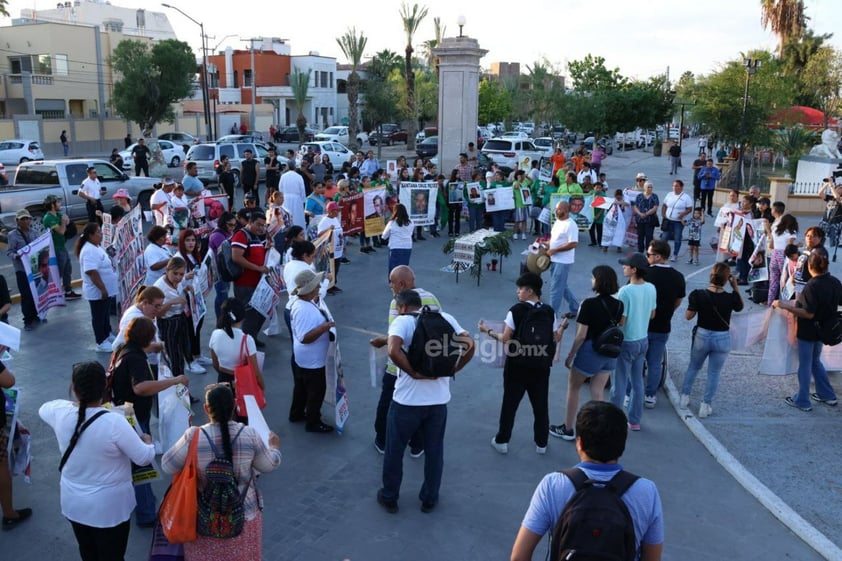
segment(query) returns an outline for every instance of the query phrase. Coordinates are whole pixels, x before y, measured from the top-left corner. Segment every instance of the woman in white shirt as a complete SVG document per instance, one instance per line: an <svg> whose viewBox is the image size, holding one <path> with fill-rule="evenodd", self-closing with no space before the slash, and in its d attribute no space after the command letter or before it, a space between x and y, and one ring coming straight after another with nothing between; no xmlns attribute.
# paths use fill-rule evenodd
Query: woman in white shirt
<svg viewBox="0 0 842 561"><path fill-rule="evenodd" d="M253 337L242 332L241 325L245 315L245 307L238 299L230 298L223 302L220 315L217 319L217 328L212 333L209 344L214 369L218 372L217 383L233 383L235 368L248 362L255 372L258 385L265 391L265 383L257 359L257 350Z"/></svg>
<svg viewBox="0 0 842 561"><path fill-rule="evenodd" d="M178 241L178 254L186 263L185 283L195 287L194 279L201 275L207 278L208 274L207 267L203 265L203 256L199 246L198 239L195 231L189 228L181 231ZM189 323L189 353L187 357L189 362L188 371L192 373L202 373L206 371L202 365L211 365L211 360L207 357L201 355L201 349L200 336L203 325L204 316L193 330L192 319ZM195 291L189 296L193 298Z"/></svg>
<svg viewBox="0 0 842 561"><path fill-rule="evenodd" d="M78 364L73 367L72 387L79 404L64 400L56 400L45 403L39 408L39 415L55 432L63 456L59 468L61 513L71 522L82 559L124 559L130 528L130 516L136 505L130 464L147 465L154 459L155 452L150 435L139 436L121 413L111 412L101 407L106 385L105 370L100 363L92 361Z"/></svg>
<svg viewBox="0 0 842 561"><path fill-rule="evenodd" d="M136 294L134 304L126 309L119 322L118 333L113 342L113 349L126 342L126 331L133 318L145 317L153 321L156 327L156 331L152 346L148 351L148 362L153 366L158 364L158 354L163 348L157 330L157 316L164 303L164 294L157 286L141 286Z"/></svg>
<svg viewBox="0 0 842 561"><path fill-rule="evenodd" d="M102 237L102 232L99 224L92 222L86 225L76 243L75 251L77 256L82 274L82 295L89 302L91 313L91 321L97 345L96 352L111 353L113 337L111 333L110 316L110 309L118 290L118 277L111 260L105 249L101 247Z"/></svg>
<svg viewBox="0 0 842 561"><path fill-rule="evenodd" d="M784 209L778 207L784 203L774 202L773 207L773 213L777 218L771 229L770 245L772 250L770 255L769 270L769 288L767 300L767 306L771 306L773 301L778 299L780 291L780 279L785 263L785 250L787 245L796 243L798 232L798 222L792 214L783 214Z"/></svg>
<svg viewBox="0 0 842 561"><path fill-rule="evenodd" d="M185 361L189 354L189 330L193 328L186 314L187 304L186 291L192 290L192 285L184 286L183 280L186 273L186 263L181 257L172 257L169 261L164 275L154 285L164 293L164 301L158 313L158 326L160 337L165 346L165 351L170 362L173 376L176 377L185 374ZM200 373L191 370L190 373ZM201 373L206 372L203 368Z"/></svg>
<svg viewBox="0 0 842 561"><path fill-rule="evenodd" d="M387 277L396 266L403 265L409 265L412 248L412 236L414 225L408 214L406 207L402 204L397 204L391 218L387 224L382 234L382 238L388 239L389 255Z"/></svg>
<svg viewBox="0 0 842 561"><path fill-rule="evenodd" d="M336 294L343 291L336 284L338 281L338 274L344 255L344 247L345 239L342 226L339 217L340 210L339 206L336 202L332 201L326 204L326 214L319 223L318 228L318 233L321 234L328 229L332 229L333 251L331 257L333 260L334 269L333 273L334 277L334 285L327 290L327 294Z"/></svg>
<svg viewBox="0 0 842 561"><path fill-rule="evenodd" d="M157 225L152 227L147 235L148 244L144 251L144 263L146 268L145 285L152 286L157 280L163 276L166 265L172 255L168 247L166 247L166 241L168 232L166 228Z"/></svg>

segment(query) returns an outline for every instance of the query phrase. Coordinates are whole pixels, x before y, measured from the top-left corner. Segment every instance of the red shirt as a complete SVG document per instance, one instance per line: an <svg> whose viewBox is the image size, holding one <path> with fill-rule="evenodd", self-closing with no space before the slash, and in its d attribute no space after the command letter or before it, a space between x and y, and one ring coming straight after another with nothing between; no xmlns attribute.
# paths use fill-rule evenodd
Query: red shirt
<svg viewBox="0 0 842 561"><path fill-rule="evenodd" d="M265 262L265 256L266 250L263 242L256 236L246 233L245 229L241 229L234 234L231 239L232 248L238 247L243 249L246 260L251 263L262 267ZM244 269L242 274L234 283L235 286L248 287L256 287L260 280L262 273L251 269Z"/></svg>

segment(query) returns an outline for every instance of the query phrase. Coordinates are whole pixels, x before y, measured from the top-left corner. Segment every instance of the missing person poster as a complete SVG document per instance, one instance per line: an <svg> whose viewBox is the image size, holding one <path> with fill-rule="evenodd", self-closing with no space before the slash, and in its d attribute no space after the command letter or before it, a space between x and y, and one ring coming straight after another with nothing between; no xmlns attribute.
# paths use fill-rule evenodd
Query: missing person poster
<svg viewBox="0 0 842 561"><path fill-rule="evenodd" d="M435 223L436 205L438 187L436 182L402 182L399 197L400 203L404 205L409 211L410 217L416 226L425 226Z"/></svg>
<svg viewBox="0 0 842 561"><path fill-rule="evenodd" d="M21 248L17 252L26 271L31 293L35 302L36 310L40 317L45 317L47 310L53 307L65 306L65 298L51 233L46 232L27 245Z"/></svg>
<svg viewBox="0 0 842 561"><path fill-rule="evenodd" d="M365 220L365 235L368 237L380 235L385 228L385 216L387 211L386 204L386 187L374 187L363 190L363 204Z"/></svg>
<svg viewBox="0 0 842 561"><path fill-rule="evenodd" d="M348 236L357 234L363 231L364 225L364 214L363 193L356 193L350 196L341 198L338 203L340 207L340 222L342 226L344 235Z"/></svg>
<svg viewBox="0 0 842 561"><path fill-rule="evenodd" d="M511 186L507 187L499 187L487 189L483 193L485 200L486 212L494 212L514 209L515 205L513 188Z"/></svg>

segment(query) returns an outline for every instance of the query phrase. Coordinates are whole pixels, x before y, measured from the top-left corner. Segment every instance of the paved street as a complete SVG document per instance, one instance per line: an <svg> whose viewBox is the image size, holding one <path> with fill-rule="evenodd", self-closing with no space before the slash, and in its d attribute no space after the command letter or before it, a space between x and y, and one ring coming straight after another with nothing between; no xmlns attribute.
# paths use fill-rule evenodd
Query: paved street
<svg viewBox="0 0 842 561"><path fill-rule="evenodd" d="M445 447L445 465L440 504L432 514L421 514L417 494L423 475L423 460L406 459L399 514L387 514L375 501L383 458L372 447L374 412L379 392L369 386L368 343L371 332L384 332L389 300L385 248L372 255L361 254L357 243L347 250L352 263L341 268L340 283L345 292L328 300L337 320L352 414L343 436L310 434L286 421L293 381L288 370L290 344L287 332L267 340L267 422L280 436L285 459L277 471L261 477L258 483L264 498L264 559L275 561L400 561L506 559L535 485L547 473L576 463L575 444L552 438L546 456L535 455L531 435L531 411L526 399L520 409L507 457L498 455L488 443L496 431L502 388L501 370L486 368L476 358L453 383ZM644 411L642 432L630 434L622 465L657 482L665 510L666 538L663 558L668 561L761 560L811 560L823 558L765 510L710 454L690 432L662 393L656 409ZM842 464L838 443L839 408L816 407L812 416L784 406L782 398L796 388L795 376L769 377L756 374L757 355L736 352L727 362L711 417L702 422L750 471L818 529L841 545L838 466ZM23 419L33 433L32 485L15 480L15 504L34 508L32 520L0 538L4 558L20 561L77 558L71 528L59 512L58 451L54 435L36 414L43 401L68 396L71 364L107 355L95 355L87 303L79 301L49 313L49 323L23 335L22 349L9 364L24 392ZM483 273L481 287L468 275L456 277L441 270L450 260L441 250L446 238L415 243L411 261L420 286L433 292L468 331L475 332L478 319L502 319L515 298L518 257L504 259L502 274ZM609 157L603 167L612 188L628 186L638 170L648 173L661 197L670 189L667 158L652 158L650 152L633 151ZM578 299L589 296L591 268L600 263L616 264L616 254L589 249L584 235L569 282ZM679 383L686 367L691 324L683 319L683 306L677 311L669 347L672 379ZM561 422L567 370L556 364L551 377L551 423ZM688 278L688 291L705 286L711 254L702 252L702 266L676 265ZM127 560L146 559L151 531L132 527ZM216 375L190 376L197 395ZM3 254L0 267L14 293L13 274ZM688 181L691 148L687 148L682 178ZM22 326L17 305L10 314L13 325ZM569 330L561 347L564 356L573 338ZM799 217L802 230L819 220ZM535 560L545 557L546 540L534 555ZM528 241L513 241L516 254L523 250ZM201 341L206 345L211 329L208 320ZM155 487L159 501L167 485L160 482ZM842 381L837 373L830 378L839 392ZM831 272L842 274L842 264L831 263ZM405 151L399 147L384 150L384 156ZM549 300L549 274L543 298Z"/></svg>

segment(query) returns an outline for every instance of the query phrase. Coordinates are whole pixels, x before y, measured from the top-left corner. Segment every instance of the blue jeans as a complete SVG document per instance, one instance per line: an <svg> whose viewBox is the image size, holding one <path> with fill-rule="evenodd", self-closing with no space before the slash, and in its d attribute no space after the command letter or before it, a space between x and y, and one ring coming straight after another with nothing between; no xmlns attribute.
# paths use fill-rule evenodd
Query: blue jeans
<svg viewBox="0 0 842 561"><path fill-rule="evenodd" d="M685 375L681 393L690 395L696 377L707 357L708 363L708 376L703 400L707 405L711 403L717 388L720 375L730 350L730 331L714 331L698 328L695 338L692 344L690 360L687 371ZM805 395L808 405L810 399Z"/></svg>
<svg viewBox="0 0 842 561"><path fill-rule="evenodd" d="M469 231L473 232L482 228L483 214L484 208L480 206L469 205Z"/></svg>
<svg viewBox="0 0 842 561"><path fill-rule="evenodd" d="M215 312L217 319L221 314L221 305L229 296L230 282L221 280L214 283L215 295L216 293L214 304Z"/></svg>
<svg viewBox="0 0 842 561"><path fill-rule="evenodd" d="M396 267L400 265L409 265L412 248L408 249L390 249L389 252L388 267L387 276Z"/></svg>
<svg viewBox="0 0 842 561"><path fill-rule="evenodd" d="M135 518L137 524L145 524L155 522L157 518L156 500L150 483L138 485L134 485L134 490L136 499ZM149 423L138 421L142 432L146 434L150 434Z"/></svg>
<svg viewBox="0 0 842 561"><path fill-rule="evenodd" d="M621 352L617 360L616 367L613 374L611 394L611 402L622 409L627 386L631 383L631 390L628 414L628 420L630 424L639 424L642 416L644 392L643 381L643 367L648 345L648 339L645 338L633 341L624 341L621 348Z"/></svg>
<svg viewBox="0 0 842 561"><path fill-rule="evenodd" d="M551 291L551 305L556 314L560 313L562 298L566 299L568 303L570 312L578 313L579 303L568 286L568 278L570 269L573 264L552 263L551 272L551 278L552 282Z"/></svg>
<svg viewBox="0 0 842 561"><path fill-rule="evenodd" d="M821 354L823 347L822 341L805 341L798 338L797 343L799 364L797 373L799 385L798 391L792 398L799 407L807 407L811 406L809 395L811 373L815 381L816 392L819 397L827 400L836 399L836 395L829 381L826 370L821 361Z"/></svg>
<svg viewBox="0 0 842 561"><path fill-rule="evenodd" d="M424 442L424 481L418 498L424 503L437 504L443 469L443 442L447 417L447 404L423 406L406 406L393 401L390 406L387 421L386 445L382 473L383 487L381 491L382 498L387 501L398 501L403 473L403 458L405 449L409 441L418 430L422 431Z"/></svg>
<svg viewBox="0 0 842 561"><path fill-rule="evenodd" d="M681 246L684 224L680 221L676 221L664 219L662 226L662 232L661 239L665 241L672 239L674 244L673 253L673 257L677 258Z"/></svg>
<svg viewBox="0 0 842 561"><path fill-rule="evenodd" d="M493 230L497 232L501 232L505 231L505 222L509 211L497 211L491 213Z"/></svg>
<svg viewBox="0 0 842 561"><path fill-rule="evenodd" d="M646 354L647 372L645 391L645 396L653 396L657 394L659 384L662 370L662 363L665 349L670 333L664 333L648 332L648 349Z"/></svg>

